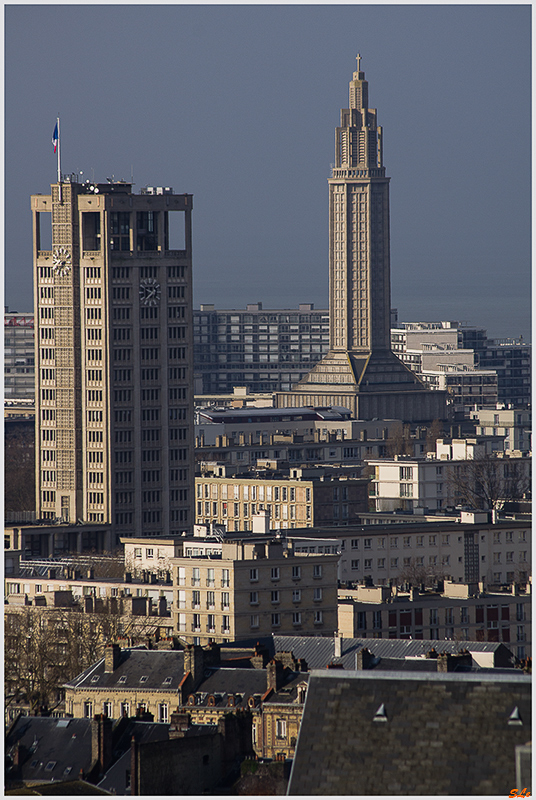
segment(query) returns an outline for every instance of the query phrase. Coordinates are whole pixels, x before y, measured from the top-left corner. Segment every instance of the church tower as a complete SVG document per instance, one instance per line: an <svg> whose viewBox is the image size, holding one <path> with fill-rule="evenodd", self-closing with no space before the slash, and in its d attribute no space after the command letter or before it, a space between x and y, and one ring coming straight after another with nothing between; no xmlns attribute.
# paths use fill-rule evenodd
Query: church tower
<svg viewBox="0 0 536 800"><path fill-rule="evenodd" d="M428 391L418 377L390 351L390 248L389 225L389 181L383 163L382 128L377 123L377 110L368 107L368 83L360 66L361 57L357 55L357 66L349 85L349 107L340 110L340 126L335 129L335 163L329 181L329 268L330 346L328 354L288 393L277 394L278 407L342 405L351 409L358 419L396 418L411 422L425 422L446 416L445 393Z"/></svg>

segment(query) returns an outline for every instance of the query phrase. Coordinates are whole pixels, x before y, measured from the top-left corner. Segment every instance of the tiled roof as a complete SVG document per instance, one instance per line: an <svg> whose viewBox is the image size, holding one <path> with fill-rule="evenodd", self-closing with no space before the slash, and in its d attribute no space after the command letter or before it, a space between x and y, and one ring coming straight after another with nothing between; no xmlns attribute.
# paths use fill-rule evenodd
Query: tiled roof
<svg viewBox="0 0 536 800"><path fill-rule="evenodd" d="M101 688L134 689L142 687L147 690L159 690L177 692L180 683L184 675L184 656L182 651L166 650L126 649L121 652L121 662L114 672L108 674L104 670L104 657L78 676L65 684L65 688L103 689Z"/></svg>
<svg viewBox="0 0 536 800"><path fill-rule="evenodd" d="M416 795L437 796L508 795L515 784L515 747L529 740L531 733L531 677L513 671L508 675L493 673L448 673L424 674L401 672L323 670L311 673L288 793L292 795Z"/></svg>

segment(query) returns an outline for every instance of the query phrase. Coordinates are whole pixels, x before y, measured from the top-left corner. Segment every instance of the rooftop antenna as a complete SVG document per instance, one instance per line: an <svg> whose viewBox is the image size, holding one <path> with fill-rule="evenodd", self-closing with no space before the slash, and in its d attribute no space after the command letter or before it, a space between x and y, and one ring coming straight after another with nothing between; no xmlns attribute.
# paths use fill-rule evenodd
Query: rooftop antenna
<svg viewBox="0 0 536 800"><path fill-rule="evenodd" d="M131 165L131 182L132 186L134 184L133 173L133 165Z"/></svg>

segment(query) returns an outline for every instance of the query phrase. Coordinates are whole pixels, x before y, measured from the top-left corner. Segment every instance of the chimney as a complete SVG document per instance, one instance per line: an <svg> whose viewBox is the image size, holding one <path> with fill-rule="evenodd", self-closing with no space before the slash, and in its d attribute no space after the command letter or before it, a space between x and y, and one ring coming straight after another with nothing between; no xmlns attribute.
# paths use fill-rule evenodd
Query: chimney
<svg viewBox="0 0 536 800"><path fill-rule="evenodd" d="M113 673L118 667L121 661L121 649L119 645L114 643L106 646L105 651L105 666L104 673Z"/></svg>
<svg viewBox="0 0 536 800"><path fill-rule="evenodd" d="M355 654L355 670L361 670L372 669L372 662L374 657L367 648L364 648Z"/></svg>
<svg viewBox="0 0 536 800"><path fill-rule="evenodd" d="M185 675L190 671L192 678L194 687L196 687L202 678L204 673L204 654L203 650L200 646L189 644L184 651L184 671Z"/></svg>
<svg viewBox="0 0 536 800"><path fill-rule="evenodd" d="M267 666L267 690L272 690L275 692L279 690L282 685L284 668L282 662L272 659Z"/></svg>
<svg viewBox="0 0 536 800"><path fill-rule="evenodd" d="M100 775L104 773L110 764L112 759L112 720L105 715L101 714L95 716L91 723L91 752L94 768Z"/></svg>
<svg viewBox="0 0 536 800"><path fill-rule="evenodd" d="M334 639L334 657L339 659L342 655L342 637L340 636L335 636Z"/></svg>
<svg viewBox="0 0 536 800"><path fill-rule="evenodd" d="M267 648L263 645L257 642L255 647L255 651L254 655L250 660L251 665L255 669L263 669L268 662L269 658L269 653Z"/></svg>

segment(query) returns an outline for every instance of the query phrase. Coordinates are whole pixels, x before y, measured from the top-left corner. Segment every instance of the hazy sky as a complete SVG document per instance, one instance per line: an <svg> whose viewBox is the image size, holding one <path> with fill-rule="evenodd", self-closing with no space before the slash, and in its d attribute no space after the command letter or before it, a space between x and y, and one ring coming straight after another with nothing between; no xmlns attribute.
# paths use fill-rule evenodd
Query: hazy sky
<svg viewBox="0 0 536 800"><path fill-rule="evenodd" d="M334 158L334 129L348 100L348 87L359 51L369 85L369 101L384 129L384 163L391 180L391 301L401 320L463 320L487 328L489 336L530 336L530 147L531 7L527 5L150 5L7 5L5 26L6 134L6 304L20 312L32 310L30 194L47 192L57 173L51 138L57 114L61 117L62 171L101 181L111 175L128 180L133 170L136 191L147 185L165 185L194 195L194 300L242 309L247 302L263 301L264 307L294 307L302 301L328 307L328 174Z"/></svg>

